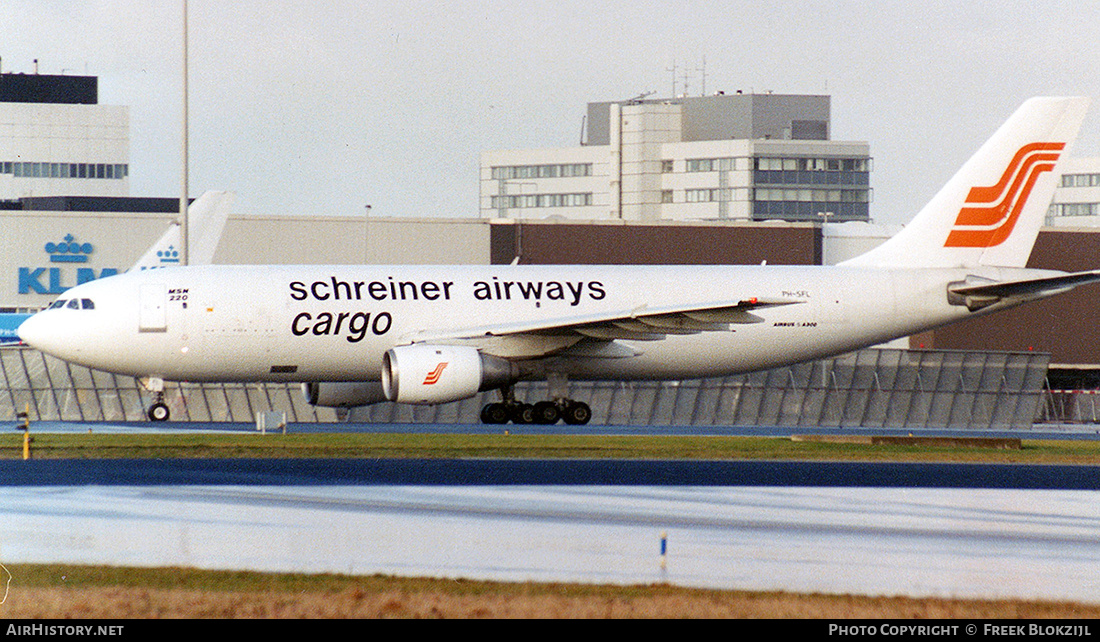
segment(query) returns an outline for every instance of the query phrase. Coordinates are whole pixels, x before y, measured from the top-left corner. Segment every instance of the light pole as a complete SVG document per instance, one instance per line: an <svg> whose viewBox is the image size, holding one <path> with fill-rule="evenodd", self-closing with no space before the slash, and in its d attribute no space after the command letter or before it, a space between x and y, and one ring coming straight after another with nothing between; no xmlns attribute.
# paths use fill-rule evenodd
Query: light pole
<svg viewBox="0 0 1100 642"><path fill-rule="evenodd" d="M817 215L822 218L823 222L821 228L821 265L827 265L826 254L826 227L830 218L834 213L830 211L826 211L822 212L817 212Z"/></svg>
<svg viewBox="0 0 1100 642"><path fill-rule="evenodd" d="M372 204L366 204L365 207L364 230L364 255L363 260L364 264L369 263L370 247L369 227L372 208Z"/></svg>
<svg viewBox="0 0 1100 642"><path fill-rule="evenodd" d="M188 50L188 5L187 0L183 0L182 77L182 91L183 95L182 104L182 158L180 208L180 223L181 265L189 265L189 251L188 194L189 190L188 181Z"/></svg>

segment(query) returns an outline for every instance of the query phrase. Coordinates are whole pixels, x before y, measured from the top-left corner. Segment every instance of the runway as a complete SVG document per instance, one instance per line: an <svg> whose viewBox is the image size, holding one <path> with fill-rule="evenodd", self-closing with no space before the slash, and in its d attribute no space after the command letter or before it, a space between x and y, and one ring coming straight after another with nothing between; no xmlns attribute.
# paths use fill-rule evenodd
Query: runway
<svg viewBox="0 0 1100 642"><path fill-rule="evenodd" d="M432 577L631 584L660 582L697 587L910 596L1043 599L1100 602L1100 503L1097 499L1098 476L1090 466L1014 466L765 462L472 460L86 460L0 461L0 562L54 562L361 574L423 575ZM667 535L667 556L660 557L661 534Z"/></svg>
<svg viewBox="0 0 1100 642"><path fill-rule="evenodd" d="M659 582L698 587L883 595L1100 601L1100 513L1094 491L783 487L528 486L111 486L41 487L0 488L0 559L10 562L57 562L362 574L377 573L454 578L633 584ZM667 535L667 557L660 557L661 534Z"/></svg>

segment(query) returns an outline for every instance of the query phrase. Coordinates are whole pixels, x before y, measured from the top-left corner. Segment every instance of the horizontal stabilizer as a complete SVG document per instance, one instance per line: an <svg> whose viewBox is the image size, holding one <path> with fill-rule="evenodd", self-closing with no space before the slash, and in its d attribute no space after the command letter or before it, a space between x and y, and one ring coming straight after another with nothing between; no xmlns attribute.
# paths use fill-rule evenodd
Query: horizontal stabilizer
<svg viewBox="0 0 1100 642"><path fill-rule="evenodd" d="M999 282L971 277L964 281L949 284L948 289L949 302L954 305L965 305L971 312L1005 301L1016 303L1047 297L1071 290L1077 286L1100 281L1100 269L1048 277L1004 282Z"/></svg>

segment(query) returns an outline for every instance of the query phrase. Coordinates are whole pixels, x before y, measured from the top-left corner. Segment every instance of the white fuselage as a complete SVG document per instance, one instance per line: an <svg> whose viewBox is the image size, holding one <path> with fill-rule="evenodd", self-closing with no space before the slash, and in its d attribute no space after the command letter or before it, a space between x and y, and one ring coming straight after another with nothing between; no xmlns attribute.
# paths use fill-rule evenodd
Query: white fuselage
<svg viewBox="0 0 1100 642"><path fill-rule="evenodd" d="M618 340L636 351L633 357L559 356L527 361L525 373L532 378L554 372L578 379L675 379L723 375L769 368L845 352L975 315L963 306L949 304L946 285L974 274L994 279L1019 278L1049 273L1030 270L989 269L882 269L837 267L727 266L207 266L128 273L77 286L60 298L92 301L93 309L55 308L37 315L20 329L28 343L65 360L118 374L186 381L375 381L380 378L383 353L429 330L436 333L538 320L580 318L598 313L759 298L800 301L752 312L763 321L731 324L729 331L706 331L650 341Z"/></svg>

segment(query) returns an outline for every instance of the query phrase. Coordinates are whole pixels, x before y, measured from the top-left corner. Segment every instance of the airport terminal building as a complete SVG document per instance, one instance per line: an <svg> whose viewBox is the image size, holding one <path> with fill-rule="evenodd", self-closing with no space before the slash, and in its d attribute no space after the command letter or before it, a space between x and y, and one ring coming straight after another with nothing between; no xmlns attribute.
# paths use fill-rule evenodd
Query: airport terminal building
<svg viewBox="0 0 1100 642"><path fill-rule="evenodd" d="M479 210L445 219L230 215L214 259L215 263L454 264L563 263L796 264L836 263L873 247L897 231L873 224L872 154L868 143L831 141L828 96L736 94L662 100L589 103L583 144L573 147L482 152ZM960 422L987 426L1026 423L1043 411L1044 388L1100 390L1100 286L1093 285L1042 302L916 336L874 354L857 353L811 366L720 381L674 382L655 386L594 385L594 421L748 422L773 420L772 406L803 422L866 422L883 425L924 416L932 427ZM178 218L179 197L134 197L129 194L129 129L127 108L99 105L94 77L0 74L0 306L4 312L40 309L77 283L124 271ZM0 350L0 416L32 406L36 418L141 419L142 395L133 381L54 363L26 349ZM1029 267L1075 270L1100 268L1100 159L1070 159L1047 224L1039 237ZM292 421L333 421L349 415L308 406L294 387L180 386L173 418L252 421L256 412L282 408ZM350 417L397 421L467 416L464 405L423 409L381 405L352 411ZM994 419L989 401L1006 393L1032 400L1014 408L1012 419ZM1096 412L1076 407L1054 413L1093 421ZM904 388L907 411L899 411Z"/></svg>

